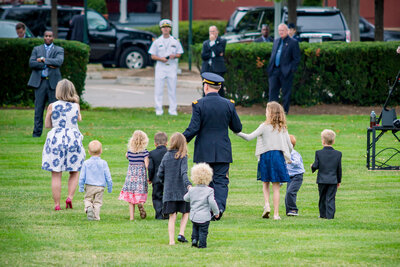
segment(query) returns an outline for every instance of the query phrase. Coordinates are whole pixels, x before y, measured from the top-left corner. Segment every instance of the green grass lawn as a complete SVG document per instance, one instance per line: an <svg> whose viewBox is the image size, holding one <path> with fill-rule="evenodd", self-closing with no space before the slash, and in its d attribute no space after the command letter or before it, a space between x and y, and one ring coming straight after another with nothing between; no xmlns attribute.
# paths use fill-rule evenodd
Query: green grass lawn
<svg viewBox="0 0 400 267"><path fill-rule="evenodd" d="M302 155L306 171L303 185L298 195L299 217L288 217L284 215L284 197L286 186L281 187L280 221L262 219L263 200L261 183L256 180L255 140L247 142L230 133L234 161L230 169L230 188L226 214L220 222L211 222L207 249L201 250L191 248L189 244L168 245L167 221L155 221L151 200L151 185L148 200L145 207L149 217L141 221L136 211L136 222L129 222L129 211L127 203L117 200L124 181L128 164L125 155L128 140L135 129L146 131L150 139L149 150L154 149L153 138L156 131L165 131L169 136L176 131L183 132L189 123L191 115L156 117L152 109L97 109L82 112L83 120L80 124L80 129L84 136L85 149L91 140L98 139L103 143L103 157L110 166L114 186L112 194L105 193L100 222L87 221L83 208L83 193L76 192L73 202L74 209L55 212L51 192L49 172L41 170L41 155L47 130L41 138L32 139L33 110L0 110L0 265L18 266L23 265L140 265L144 266L177 265L205 266L210 265L252 266L285 265L400 265L400 171L368 171L366 167L366 129L369 123L369 116L297 115L288 116L289 132L297 137L296 149ZM312 174L309 167L314 159L314 151L321 148L320 133L325 128L333 129L337 134L335 148L343 152L343 179L336 198L337 212L334 220L318 219L318 192L316 182L316 174ZM264 120L264 116L241 116L244 132L251 132ZM383 146L400 146L390 134L385 134L380 141ZM67 177L67 173L63 176L62 201L67 197ZM189 145L189 167L193 166L193 141ZM191 233L190 221L184 234L189 240ZM393 162L400 166L400 160L398 155Z"/></svg>

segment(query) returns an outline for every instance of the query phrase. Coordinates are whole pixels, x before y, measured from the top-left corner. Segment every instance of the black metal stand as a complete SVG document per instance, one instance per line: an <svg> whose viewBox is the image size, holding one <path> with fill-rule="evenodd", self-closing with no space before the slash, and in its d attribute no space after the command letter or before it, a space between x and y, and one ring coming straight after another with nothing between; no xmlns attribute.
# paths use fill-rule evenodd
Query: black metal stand
<svg viewBox="0 0 400 267"><path fill-rule="evenodd" d="M400 150L394 147L388 147L381 150L377 152L376 149L376 145L379 140L386 132L391 131L393 136L395 137L400 145L400 140L396 133L400 131L400 128L391 127L375 126L367 129L367 168L370 170L400 170L400 166L394 166L389 164L389 161L397 155L400 154ZM383 152L388 150L393 150L392 154L386 159L382 161L376 158ZM379 132L378 136L375 135ZM370 137L372 133L372 138Z"/></svg>

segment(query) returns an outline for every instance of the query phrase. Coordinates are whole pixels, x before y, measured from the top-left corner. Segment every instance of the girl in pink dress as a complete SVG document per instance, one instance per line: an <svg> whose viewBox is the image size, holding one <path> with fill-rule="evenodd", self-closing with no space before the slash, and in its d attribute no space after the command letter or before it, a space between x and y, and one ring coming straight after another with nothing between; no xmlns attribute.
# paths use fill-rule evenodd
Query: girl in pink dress
<svg viewBox="0 0 400 267"><path fill-rule="evenodd" d="M137 129L133 134L129 141L126 156L129 162L125 183L120 194L119 199L129 202L130 220L133 221L134 217L135 206L137 203L141 219L146 218L146 213L143 206L147 199L148 188L147 177L147 170L149 162L149 153L146 148L149 140L146 133Z"/></svg>

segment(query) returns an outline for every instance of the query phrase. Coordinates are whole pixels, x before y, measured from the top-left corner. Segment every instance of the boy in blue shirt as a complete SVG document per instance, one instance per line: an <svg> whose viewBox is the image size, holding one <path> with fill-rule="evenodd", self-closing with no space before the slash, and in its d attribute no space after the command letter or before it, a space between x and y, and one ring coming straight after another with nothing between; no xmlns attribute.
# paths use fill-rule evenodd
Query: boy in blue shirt
<svg viewBox="0 0 400 267"><path fill-rule="evenodd" d="M297 152L294 148L296 144L296 139L294 135L289 135L291 142L293 146L293 149L291 153L291 159L292 163L287 165L287 167L290 178L291 181L287 183L287 189L285 199L286 212L287 216L298 216L298 209L296 204L297 194L302 184L303 180L303 175L305 171L301 155Z"/></svg>
<svg viewBox="0 0 400 267"><path fill-rule="evenodd" d="M107 184L109 194L112 192L112 181L110 171L108 165L106 161L101 159L100 156L102 152L102 144L98 140L94 140L89 143L88 148L89 153L92 157L83 163L82 168L80 173L79 184L79 192L84 192L85 188L85 195L84 199L85 211L87 215L88 220L100 220L100 209L102 205L104 189Z"/></svg>

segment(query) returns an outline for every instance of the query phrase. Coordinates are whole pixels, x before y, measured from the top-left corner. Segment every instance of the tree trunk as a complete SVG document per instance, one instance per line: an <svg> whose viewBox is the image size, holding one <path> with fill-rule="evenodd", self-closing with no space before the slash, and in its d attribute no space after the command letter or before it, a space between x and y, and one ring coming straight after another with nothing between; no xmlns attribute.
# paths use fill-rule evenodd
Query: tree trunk
<svg viewBox="0 0 400 267"><path fill-rule="evenodd" d="M384 0L375 0L375 41L382 41L384 40L384 36L383 31L384 31L383 27L384 11Z"/></svg>
<svg viewBox="0 0 400 267"><path fill-rule="evenodd" d="M288 0L288 4L287 2L288 8L288 24L290 23L294 23L292 24L297 25L297 14L296 10L297 6L297 0Z"/></svg>
<svg viewBox="0 0 400 267"><path fill-rule="evenodd" d="M359 12L360 0L337 0L337 5L343 14L347 22L349 29L351 33L351 41L360 41L359 22Z"/></svg>
<svg viewBox="0 0 400 267"><path fill-rule="evenodd" d="M161 3L161 19L171 19L171 11L170 0L162 0Z"/></svg>
<svg viewBox="0 0 400 267"><path fill-rule="evenodd" d="M51 0L51 27L53 32L53 36L55 39L58 38L58 24L57 7L57 0Z"/></svg>

